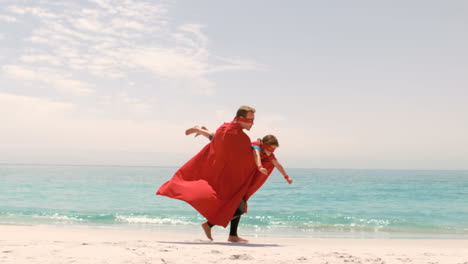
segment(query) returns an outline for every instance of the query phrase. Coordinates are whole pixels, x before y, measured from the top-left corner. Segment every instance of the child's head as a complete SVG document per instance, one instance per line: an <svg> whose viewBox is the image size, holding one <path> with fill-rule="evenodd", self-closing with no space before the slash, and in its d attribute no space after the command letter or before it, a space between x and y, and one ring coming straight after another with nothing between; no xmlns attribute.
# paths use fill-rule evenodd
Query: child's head
<svg viewBox="0 0 468 264"><path fill-rule="evenodd" d="M277 138L273 135L267 135L263 137L262 142L262 143L270 146L274 146L279 147L279 144Z"/></svg>
<svg viewBox="0 0 468 264"><path fill-rule="evenodd" d="M263 145L263 149L267 155L269 155L274 152L279 145L278 141L276 137L272 135L266 135L262 140Z"/></svg>

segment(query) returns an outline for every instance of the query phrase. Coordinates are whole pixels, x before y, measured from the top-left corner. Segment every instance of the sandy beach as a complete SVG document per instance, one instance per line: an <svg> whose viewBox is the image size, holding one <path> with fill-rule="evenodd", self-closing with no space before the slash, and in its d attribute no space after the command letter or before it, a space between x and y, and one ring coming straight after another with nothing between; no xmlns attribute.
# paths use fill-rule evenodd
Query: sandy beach
<svg viewBox="0 0 468 264"><path fill-rule="evenodd" d="M376 239L335 239L267 237L248 237L249 243L233 243L225 242L225 238L217 234L213 242L206 240L201 232L188 234L138 230L105 229L1 225L0 230L0 263L192 263L319 263L323 264L344 263L413 263L468 264L468 240Z"/></svg>

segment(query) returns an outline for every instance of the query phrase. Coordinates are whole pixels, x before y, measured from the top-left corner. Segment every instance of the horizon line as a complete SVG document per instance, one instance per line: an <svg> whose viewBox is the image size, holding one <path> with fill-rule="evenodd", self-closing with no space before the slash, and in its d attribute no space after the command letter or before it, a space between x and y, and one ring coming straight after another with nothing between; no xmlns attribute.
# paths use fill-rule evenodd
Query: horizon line
<svg viewBox="0 0 468 264"><path fill-rule="evenodd" d="M17 166L67 166L74 167L72 166L78 167L82 166L101 167L143 167L166 168L178 168L183 165L136 165L122 164L124 165L116 164L83 164L61 163L14 163L8 162L6 163L0 162L0 166L10 165ZM468 169L425 169L417 168L419 169L399 168L342 168L320 167L284 167L287 169L302 169L325 170L384 170L407 171L459 171L468 172Z"/></svg>

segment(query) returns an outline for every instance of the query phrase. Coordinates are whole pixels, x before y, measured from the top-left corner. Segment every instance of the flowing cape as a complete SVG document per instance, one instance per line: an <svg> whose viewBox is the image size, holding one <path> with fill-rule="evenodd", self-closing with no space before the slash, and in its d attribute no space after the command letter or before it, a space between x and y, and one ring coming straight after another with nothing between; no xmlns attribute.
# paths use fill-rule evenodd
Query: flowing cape
<svg viewBox="0 0 468 264"><path fill-rule="evenodd" d="M202 150L186 163L173 175L172 179L163 184L155 194L185 201L193 207L212 224L226 227L238 207L240 202L245 196L252 181L257 171L252 151L249 137L242 131L242 127L234 121L230 123L224 123L216 132L214 137L210 143L205 146Z"/></svg>
<svg viewBox="0 0 468 264"><path fill-rule="evenodd" d="M262 165L266 170L267 168L267 173L266 175L257 170L255 175L248 188L243 200L247 201L266 181L274 169L275 168L273 162L272 164L272 160L276 160L276 158L274 154L272 152L270 156L266 155L263 151L260 151L260 157ZM260 147L260 142L256 141L251 143L251 145Z"/></svg>

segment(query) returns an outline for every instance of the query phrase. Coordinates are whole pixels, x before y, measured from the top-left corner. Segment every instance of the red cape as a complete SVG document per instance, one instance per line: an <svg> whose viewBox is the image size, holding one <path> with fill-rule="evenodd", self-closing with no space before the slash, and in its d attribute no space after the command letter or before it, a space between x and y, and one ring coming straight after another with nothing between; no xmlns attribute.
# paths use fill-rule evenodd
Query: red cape
<svg viewBox="0 0 468 264"><path fill-rule="evenodd" d="M216 132L212 141L208 144L196 155L181 167L174 175L172 179L162 185L159 189L156 194L165 196L176 199L182 200L190 204L212 224L226 227L229 223L240 202L244 197L257 171L253 156L249 137L242 131L242 127L234 121L230 123L224 123Z"/></svg>
<svg viewBox="0 0 468 264"><path fill-rule="evenodd" d="M274 169L275 168L273 162L272 164L272 160L276 160L276 158L274 154L272 152L270 156L266 155L263 151L260 151L260 157L262 165L266 170L267 168L267 175L265 175L259 171L257 171L253 179L248 188L244 198L246 202L263 184L264 184ZM259 146L260 148L260 142L256 141L257 142L252 142L252 146Z"/></svg>

